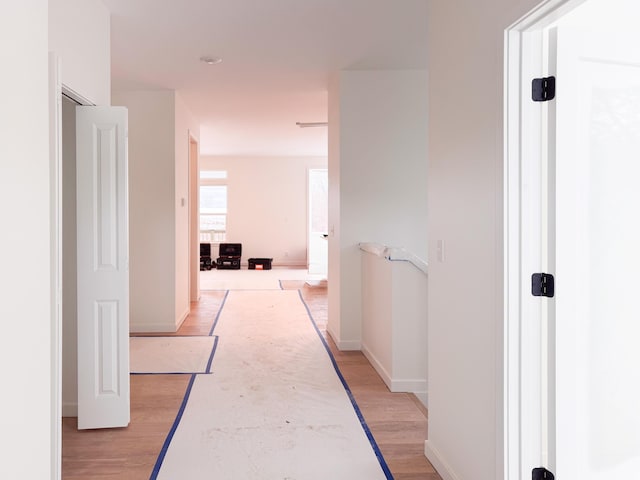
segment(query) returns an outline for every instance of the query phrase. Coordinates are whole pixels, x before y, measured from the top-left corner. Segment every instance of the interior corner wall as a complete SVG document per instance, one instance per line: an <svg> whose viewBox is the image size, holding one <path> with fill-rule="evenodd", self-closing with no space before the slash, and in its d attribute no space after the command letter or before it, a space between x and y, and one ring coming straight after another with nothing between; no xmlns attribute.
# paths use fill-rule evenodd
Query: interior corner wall
<svg viewBox="0 0 640 480"><path fill-rule="evenodd" d="M100 0L49 0L49 49L61 58L62 84L97 105L110 106L111 90L110 64L110 13Z"/></svg>
<svg viewBox="0 0 640 480"><path fill-rule="evenodd" d="M113 91L112 104L128 107L129 135L129 209L130 241L130 328L132 332L175 331L176 240L175 225L176 208L175 203L175 151L175 92L167 90L151 91Z"/></svg>
<svg viewBox="0 0 640 480"><path fill-rule="evenodd" d="M374 242L397 247L403 247L423 259L427 256L427 105L427 74L425 70L386 70L382 71L341 71L339 82L339 178L340 225L338 245L330 244L335 256L335 249L339 247L340 303L340 331L336 343L340 349L361 349L361 253L358 247L359 242ZM335 266L329 273L329 284L333 281ZM334 320L329 320L332 332Z"/></svg>
<svg viewBox="0 0 640 480"><path fill-rule="evenodd" d="M503 480L503 367L503 120L504 30L537 4L539 0L493 0L484 2L462 0L455 2L429 2L428 24L429 70L429 155L428 202L429 254L428 301L429 428L426 454L445 479L474 480ZM444 241L444 259L438 262L436 248L438 241ZM478 271L484 284L491 285L491 292L478 288ZM478 78L487 87L478 92Z"/></svg>
<svg viewBox="0 0 640 480"><path fill-rule="evenodd" d="M190 232L189 226L190 220L189 213L189 170L190 166L189 151L190 135L199 142L199 123L185 105L178 93L175 94L175 196L174 200L175 210L175 326L177 330L190 311Z"/></svg>
<svg viewBox="0 0 640 480"><path fill-rule="evenodd" d="M0 316L4 321L0 338L0 364L2 368L3 393L2 400L3 414L0 418L0 430L4 439L4 446L0 452L2 478L50 478L53 463L52 446L53 422L58 421L51 406L52 384L52 305L51 288L50 217L48 61L48 2L44 0L23 0L18 2L3 3L0 19L0 55L3 73L0 77L0 90L3 94L0 118L0 214L3 223L0 253L1 274L0 279Z"/></svg>
<svg viewBox="0 0 640 480"><path fill-rule="evenodd" d="M201 156L200 169L226 170L228 174L227 184L228 200L227 229L226 242L243 243L242 262L246 264L248 258L272 258L274 266L307 267L308 211L308 170L312 168L327 168L327 161L326 157L229 157ZM211 252L215 258L217 252Z"/></svg>

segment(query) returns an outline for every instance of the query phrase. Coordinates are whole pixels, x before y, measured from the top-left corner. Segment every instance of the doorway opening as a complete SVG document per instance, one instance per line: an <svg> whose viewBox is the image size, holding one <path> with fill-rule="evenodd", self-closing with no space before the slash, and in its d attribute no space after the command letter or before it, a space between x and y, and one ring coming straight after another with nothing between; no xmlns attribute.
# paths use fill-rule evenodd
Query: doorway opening
<svg viewBox="0 0 640 480"><path fill-rule="evenodd" d="M75 109L80 103L62 95L62 102L62 250L62 282L63 286L62 315L62 417L77 417L78 408L77 399L78 395L77 342L77 240L76 231L77 227L76 214L76 114Z"/></svg>
<svg viewBox="0 0 640 480"><path fill-rule="evenodd" d="M506 161L505 165L506 239L505 325L506 385L506 478L528 478L534 468L545 468L559 478L622 480L634 476L640 465L640 416L632 406L640 402L640 377L633 366L640 361L636 347L640 334L632 321L640 312L634 301L633 285L640 262L637 246L640 236L635 213L640 197L635 186L640 177L636 159L640 153L640 55L635 47L640 41L633 19L639 18L637 1L565 0L548 2L507 30ZM555 97L545 102L534 102L531 96L532 78L555 77ZM555 276L554 296L533 297L532 274L541 272Z"/></svg>
<svg viewBox="0 0 640 480"><path fill-rule="evenodd" d="M307 259L308 267L309 279L318 282L326 282L328 269L328 169L308 169L308 255Z"/></svg>

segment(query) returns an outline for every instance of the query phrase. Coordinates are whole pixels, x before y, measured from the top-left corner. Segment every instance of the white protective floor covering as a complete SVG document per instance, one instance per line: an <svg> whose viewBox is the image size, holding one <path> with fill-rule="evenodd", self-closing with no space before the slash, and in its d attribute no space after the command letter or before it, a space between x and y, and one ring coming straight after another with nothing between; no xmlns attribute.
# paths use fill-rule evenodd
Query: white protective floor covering
<svg viewBox="0 0 640 480"><path fill-rule="evenodd" d="M214 333L219 339L212 367L212 375L197 375L182 417L160 466L156 465L155 478L166 480L184 479L265 480L275 479L306 480L382 480L386 477L342 384L297 292L290 290L230 291Z"/></svg>
<svg viewBox="0 0 640 480"><path fill-rule="evenodd" d="M280 280L306 280L309 276L308 271L305 269L274 268L269 270L250 270L246 269L234 270L219 270L215 269L200 272L200 290L256 290L271 289L275 290L280 289Z"/></svg>
<svg viewBox="0 0 640 480"><path fill-rule="evenodd" d="M216 341L216 337L185 337L130 337L130 367L131 373L205 373Z"/></svg>

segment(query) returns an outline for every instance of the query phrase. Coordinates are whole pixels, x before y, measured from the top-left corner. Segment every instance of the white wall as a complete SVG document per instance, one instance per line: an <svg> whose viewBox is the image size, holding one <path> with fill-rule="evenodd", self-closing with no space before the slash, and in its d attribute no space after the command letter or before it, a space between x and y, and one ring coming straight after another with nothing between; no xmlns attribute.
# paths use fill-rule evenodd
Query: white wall
<svg viewBox="0 0 640 480"><path fill-rule="evenodd" d="M362 291L362 350L381 377L392 392L414 392L426 407L427 404L427 276L408 261L390 261L380 254L361 251Z"/></svg>
<svg viewBox="0 0 640 480"><path fill-rule="evenodd" d="M0 367L3 385L0 403L3 413L0 417L0 428L4 442L0 455L0 467L3 478L50 478L51 460L51 428L54 417L51 406L51 339L50 253L48 247L50 235L50 219L48 93L48 17L46 0L22 0L18 2L3 2L0 18L0 55L3 73L0 77L0 90L3 94L0 116L0 213L3 225L0 241L0 317L4 320L0 339Z"/></svg>
<svg viewBox="0 0 640 480"><path fill-rule="evenodd" d="M342 71L337 85L333 84L330 90L330 115L332 120L339 115L339 126L332 125L329 131L330 156L338 154L339 160L330 159L330 190L339 181L339 219L336 218L335 199L331 201L329 223L336 229L329 245L329 295L330 313L328 329L340 349L359 349L361 345L361 282L359 242L375 242L393 246L404 247L421 258L427 258L427 196L425 187L427 174L427 75L425 70L389 71ZM338 274L340 278L340 311L337 312L336 288L331 285ZM332 104L337 94L339 101L338 114ZM340 250L338 271L336 250ZM335 168L339 168L339 179L335 173ZM339 148L335 145L337 133Z"/></svg>
<svg viewBox="0 0 640 480"><path fill-rule="evenodd" d="M62 60L62 80L64 85L78 93L97 105L110 105L110 14L106 7L98 0L49 0L49 50L55 52Z"/></svg>
<svg viewBox="0 0 640 480"><path fill-rule="evenodd" d="M362 349L388 386L393 374L393 330L392 321L394 317L393 312L393 264L382 257L369 253L361 252L362 296L362 316L363 320L362 337Z"/></svg>
<svg viewBox="0 0 640 480"><path fill-rule="evenodd" d="M175 198L175 92L166 90L114 92L112 96L113 105L127 106L129 117L129 190L130 254L130 331L175 331L176 267L175 255L176 249L175 217L176 213Z"/></svg>
<svg viewBox="0 0 640 480"><path fill-rule="evenodd" d="M503 280L502 210L503 148L503 30L537 4L540 0L493 0L489 2L462 0L455 2L429 2L429 175L427 184L429 208L429 341L429 439L425 448L429 458L447 479L472 480L499 480L503 478L502 430ZM445 241L445 261L437 261L437 240Z"/></svg>
<svg viewBox="0 0 640 480"><path fill-rule="evenodd" d="M273 266L307 266L307 233L308 201L307 197L308 181L307 173L309 168L327 168L327 159L322 157L220 157L202 156L200 163L201 169L228 170L228 199L227 242L237 242L243 245L242 261L245 265L249 257L273 258ZM212 252L212 256L216 257L217 252Z"/></svg>
<svg viewBox="0 0 640 480"><path fill-rule="evenodd" d="M175 196L174 202L175 208L175 312L176 330L188 314L190 309L189 277L190 279L189 223L189 134L199 141L199 124L184 104L178 93L175 94Z"/></svg>

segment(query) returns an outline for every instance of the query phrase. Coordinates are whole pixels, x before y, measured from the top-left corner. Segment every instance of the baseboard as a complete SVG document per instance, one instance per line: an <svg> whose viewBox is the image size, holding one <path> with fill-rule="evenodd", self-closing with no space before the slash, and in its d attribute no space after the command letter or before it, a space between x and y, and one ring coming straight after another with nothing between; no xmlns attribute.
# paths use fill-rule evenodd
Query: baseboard
<svg viewBox="0 0 640 480"><path fill-rule="evenodd" d="M391 392L409 392L415 394L424 406L427 407L427 379L401 379L393 378L378 359L374 353L363 343L362 346L362 352L380 376Z"/></svg>
<svg viewBox="0 0 640 480"><path fill-rule="evenodd" d="M307 268L307 264L306 263L302 263L298 261L285 262L281 261L273 261L272 264L272 268L302 268L306 269ZM248 262L246 263L242 263L242 266L248 268Z"/></svg>
<svg viewBox="0 0 640 480"><path fill-rule="evenodd" d="M393 379L392 377L391 382L390 390L393 392L411 392L417 395L422 394L426 395L427 391L427 381L419 379Z"/></svg>
<svg viewBox="0 0 640 480"><path fill-rule="evenodd" d="M77 417L78 415L78 404L76 403L67 403L63 402L62 407L62 417Z"/></svg>
<svg viewBox="0 0 640 480"><path fill-rule="evenodd" d="M329 326L327 326L327 332L328 334L336 345L337 348L341 351L361 351L361 341L344 341L338 338L338 336L333 332Z"/></svg>
<svg viewBox="0 0 640 480"><path fill-rule="evenodd" d="M425 455L430 462L436 470L439 473L443 480L461 480L453 471L438 451L429 440L425 440Z"/></svg>
<svg viewBox="0 0 640 480"><path fill-rule="evenodd" d="M181 316L176 324L175 332L176 331L177 332L188 316L190 312L190 307L188 307L184 313Z"/></svg>
<svg viewBox="0 0 640 480"><path fill-rule="evenodd" d="M428 392L426 391L421 391L419 392L412 392L420 402L425 408L428 408Z"/></svg>
<svg viewBox="0 0 640 480"><path fill-rule="evenodd" d="M130 333L176 333L175 325L169 325L162 323L164 324L150 324L140 325L130 324Z"/></svg>
<svg viewBox="0 0 640 480"><path fill-rule="evenodd" d="M391 388L392 382L391 375L387 371L382 364L377 358L375 354L363 343L362 346L362 352L382 379L389 389L390 391L394 391Z"/></svg>

